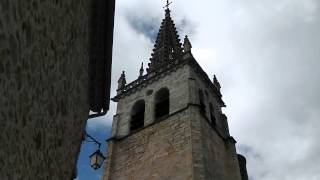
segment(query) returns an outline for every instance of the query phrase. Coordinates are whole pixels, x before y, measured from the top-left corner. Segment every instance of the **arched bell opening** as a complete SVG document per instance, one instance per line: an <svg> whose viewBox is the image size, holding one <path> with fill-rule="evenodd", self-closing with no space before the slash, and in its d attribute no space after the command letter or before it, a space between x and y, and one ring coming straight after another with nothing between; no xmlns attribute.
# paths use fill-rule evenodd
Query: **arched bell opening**
<svg viewBox="0 0 320 180"><path fill-rule="evenodd" d="M144 127L144 122L145 106L145 102L144 100L140 100L136 102L133 107L131 113L130 130L131 131L133 131Z"/></svg>
<svg viewBox="0 0 320 180"><path fill-rule="evenodd" d="M155 118L156 120L165 116L169 115L170 105L169 97L170 95L169 90L166 88L162 88L156 93L155 100Z"/></svg>

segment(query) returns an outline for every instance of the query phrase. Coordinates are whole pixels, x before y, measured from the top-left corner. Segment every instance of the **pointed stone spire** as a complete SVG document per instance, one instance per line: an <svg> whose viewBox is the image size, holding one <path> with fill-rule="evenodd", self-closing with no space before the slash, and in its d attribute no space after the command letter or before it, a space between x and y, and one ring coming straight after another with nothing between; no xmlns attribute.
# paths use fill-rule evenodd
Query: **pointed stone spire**
<svg viewBox="0 0 320 180"><path fill-rule="evenodd" d="M162 22L155 43L154 47L153 52L151 55L150 61L152 61L148 64L147 73L148 73L156 71L160 68L165 66L169 64L173 64L180 60L183 54L182 47L175 25L171 17L169 8L167 7L165 11L165 17Z"/></svg>
<svg viewBox="0 0 320 180"><path fill-rule="evenodd" d="M144 72L143 64L142 62L141 67L139 73L140 73L139 76L140 79L142 77Z"/></svg>
<svg viewBox="0 0 320 180"><path fill-rule="evenodd" d="M123 88L124 88L126 84L125 71L123 71L118 81L118 87L117 94L121 94L119 93L123 92Z"/></svg>
<svg viewBox="0 0 320 180"><path fill-rule="evenodd" d="M186 53L190 52L191 54L191 50L192 46L189 40L187 34L184 39L184 41L183 48L185 53Z"/></svg>
<svg viewBox="0 0 320 180"><path fill-rule="evenodd" d="M215 85L220 92L221 87L220 84L215 75L214 76L213 81L214 87Z"/></svg>

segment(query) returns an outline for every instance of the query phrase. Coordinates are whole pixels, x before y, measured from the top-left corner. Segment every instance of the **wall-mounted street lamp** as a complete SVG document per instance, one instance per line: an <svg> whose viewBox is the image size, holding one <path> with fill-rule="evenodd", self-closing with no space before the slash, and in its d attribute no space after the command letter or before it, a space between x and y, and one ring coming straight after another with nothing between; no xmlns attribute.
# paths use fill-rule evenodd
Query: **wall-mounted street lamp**
<svg viewBox="0 0 320 180"><path fill-rule="evenodd" d="M88 140L86 140L87 142L92 142L98 145L98 150L93 153L89 156L90 159L90 163L91 167L95 170L99 169L102 165L103 162L105 158L103 154L101 153L100 148L101 144L95 139L93 137L86 133L86 137L90 139L90 141Z"/></svg>
<svg viewBox="0 0 320 180"><path fill-rule="evenodd" d="M94 170L99 169L102 165L103 162L105 158L99 149L98 150L89 156L90 160L90 164L91 166Z"/></svg>

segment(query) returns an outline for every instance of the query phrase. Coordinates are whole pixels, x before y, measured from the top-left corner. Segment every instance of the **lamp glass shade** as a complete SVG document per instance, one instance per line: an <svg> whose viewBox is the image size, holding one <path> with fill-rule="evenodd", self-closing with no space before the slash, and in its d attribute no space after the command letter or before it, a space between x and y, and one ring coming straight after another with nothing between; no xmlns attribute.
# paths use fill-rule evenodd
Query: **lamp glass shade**
<svg viewBox="0 0 320 180"><path fill-rule="evenodd" d="M93 154L89 156L90 160L90 164L92 168L96 170L96 169L100 168L105 158L101 152L102 151L98 150L97 151L93 153Z"/></svg>

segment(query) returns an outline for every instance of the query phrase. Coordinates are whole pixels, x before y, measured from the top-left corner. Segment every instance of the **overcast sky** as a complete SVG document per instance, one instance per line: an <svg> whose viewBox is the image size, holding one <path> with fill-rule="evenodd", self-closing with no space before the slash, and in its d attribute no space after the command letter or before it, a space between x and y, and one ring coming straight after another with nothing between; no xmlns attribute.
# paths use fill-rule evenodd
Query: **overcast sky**
<svg viewBox="0 0 320 180"><path fill-rule="evenodd" d="M313 0L175 0L171 6L172 16L179 30L181 40L188 33L193 47L192 51L195 58L211 78L215 73L222 86L222 94L227 107L223 110L228 117L231 135L238 141L236 149L247 157L247 166L250 180L320 180L320 142L318 138L320 134L320 83L320 35L320 1ZM126 71L127 82L135 80L138 76L141 62L148 63L155 38L164 15L164 0L118 0L116 7L113 59L112 96L115 95L116 82L120 75L122 70ZM92 131L107 131L112 121L112 116L115 112L115 106L113 102L107 117L89 121L88 128Z"/></svg>

